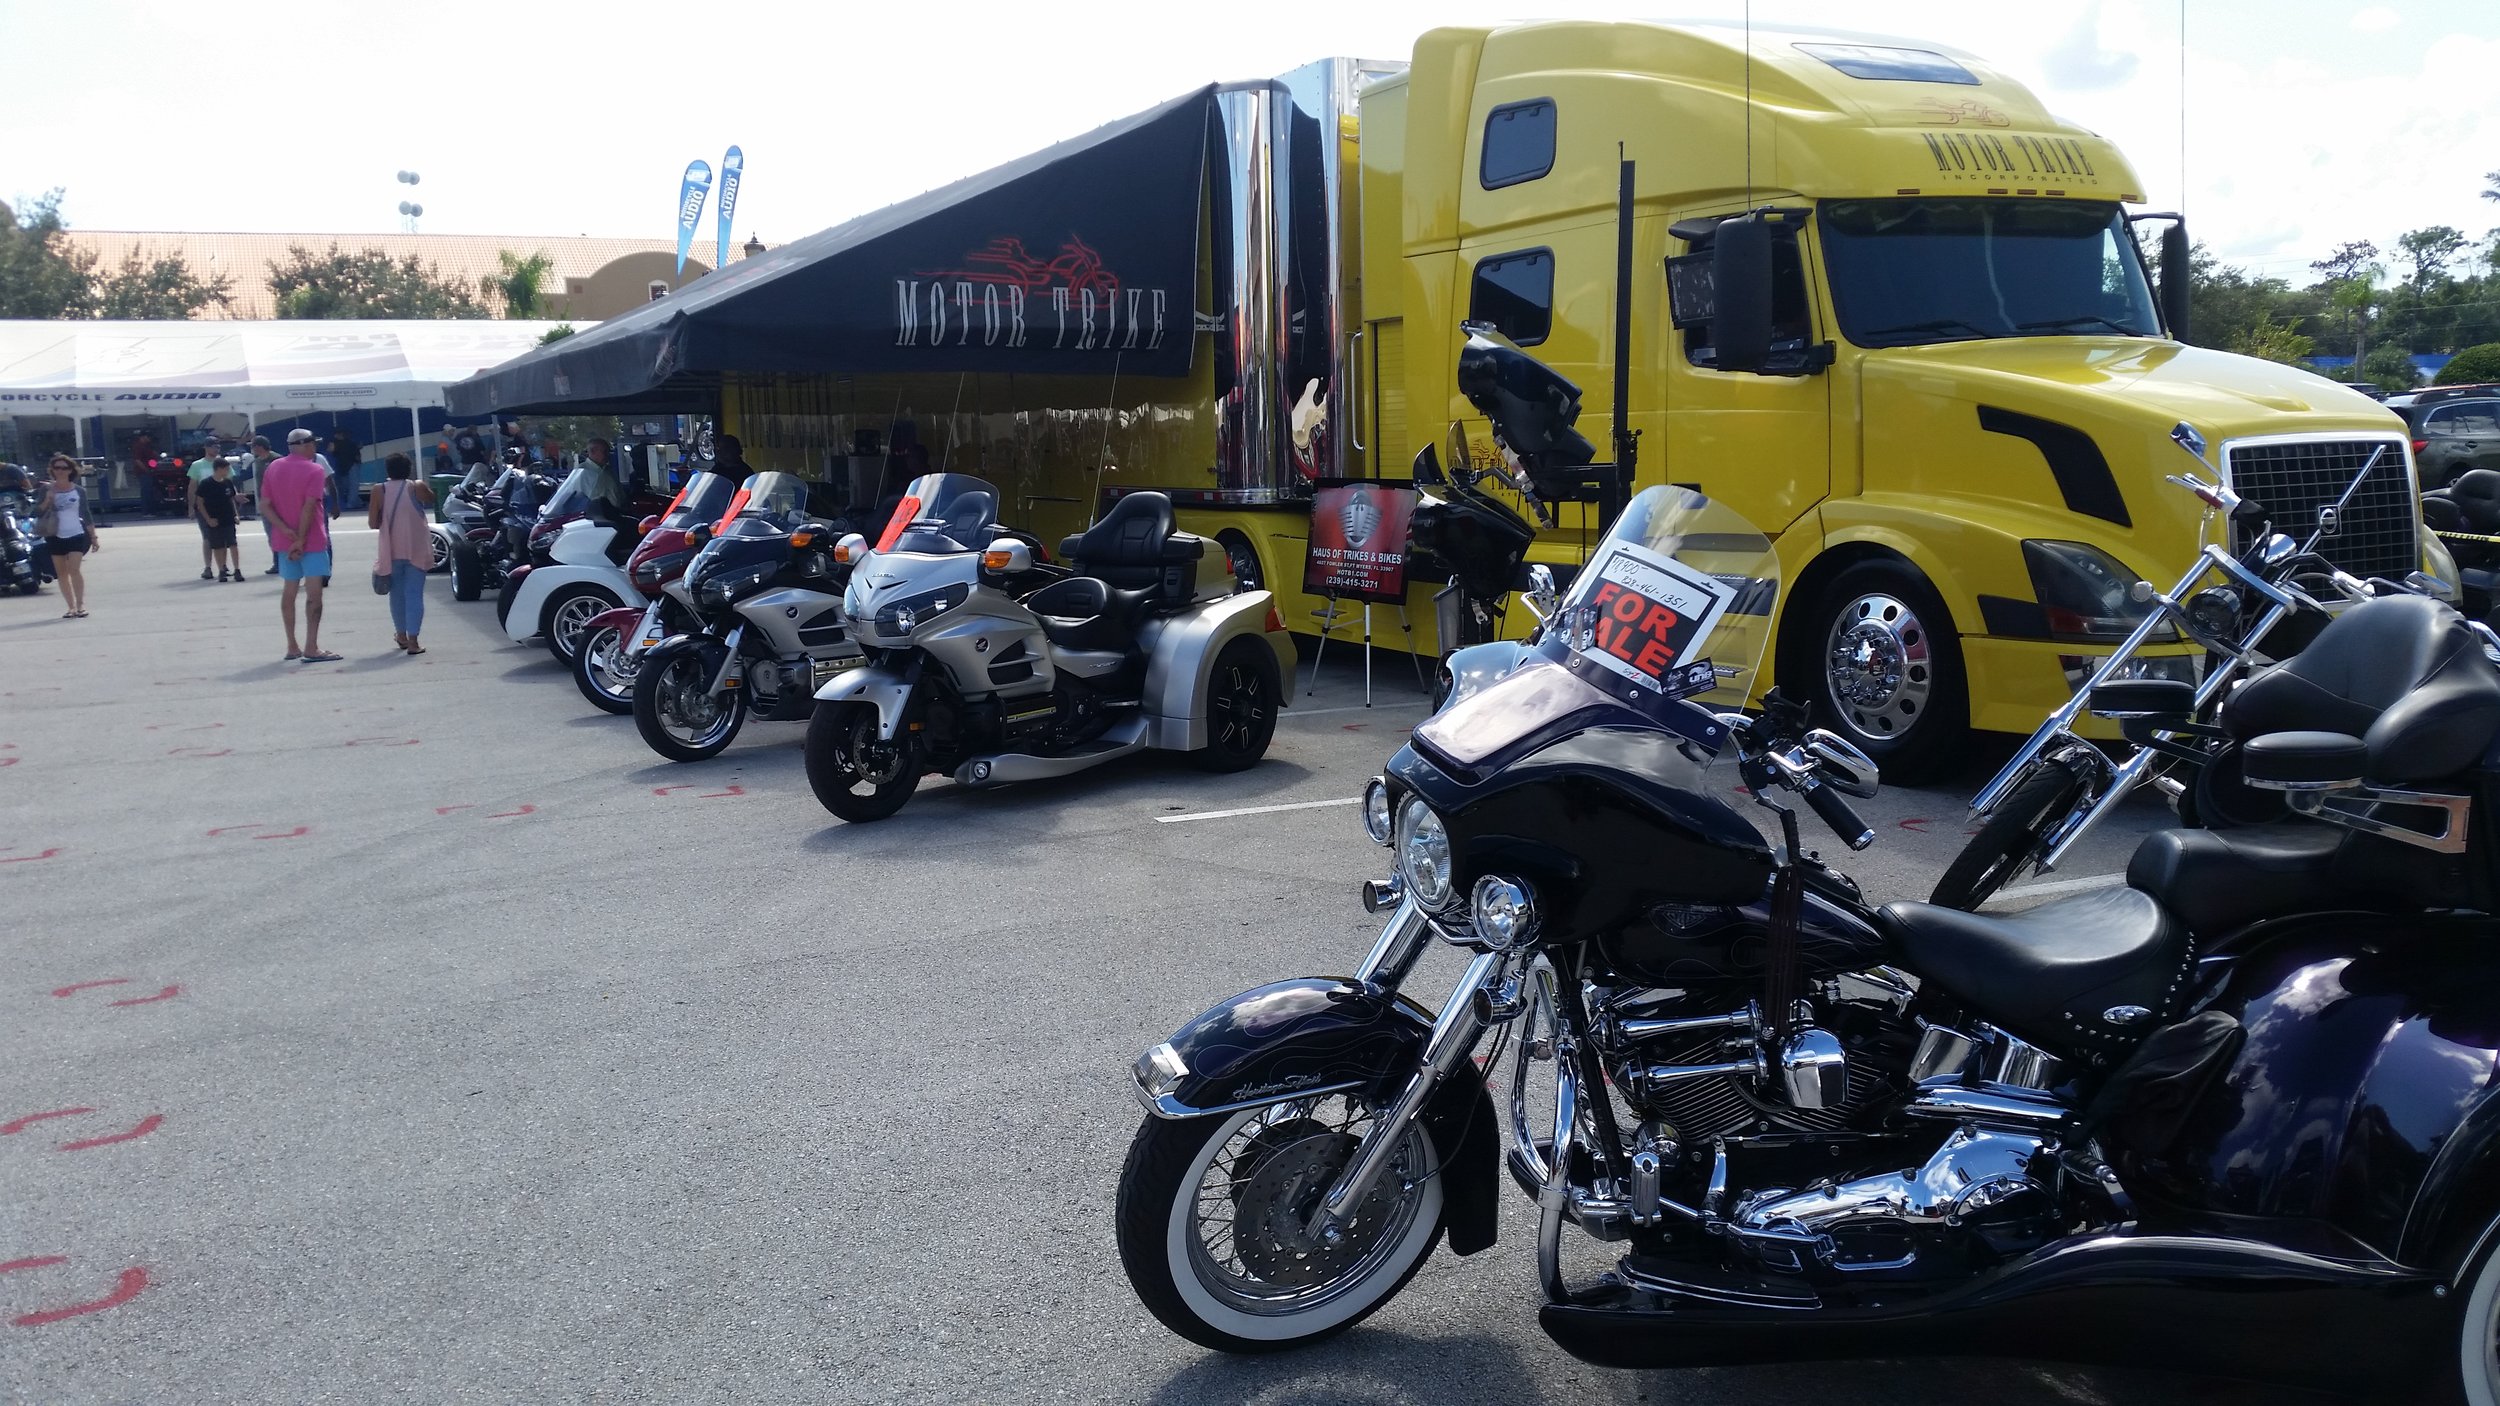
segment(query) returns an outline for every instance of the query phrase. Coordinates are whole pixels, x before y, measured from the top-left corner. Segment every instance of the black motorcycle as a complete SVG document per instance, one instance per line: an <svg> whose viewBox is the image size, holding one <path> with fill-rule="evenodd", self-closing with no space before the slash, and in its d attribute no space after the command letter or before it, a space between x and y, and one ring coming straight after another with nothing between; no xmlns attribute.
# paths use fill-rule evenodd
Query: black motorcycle
<svg viewBox="0 0 2500 1406"><path fill-rule="evenodd" d="M2354 605L2297 657L2243 684L2225 709L2251 784L2282 791L2296 818L2251 830L2158 832L2136 853L2126 884L1995 917L1912 903L1877 907L1801 845L1795 808L1811 809L1854 850L1873 838L1842 795L1872 792L1873 766L1774 691L1756 717L1739 712L1781 585L1769 543L1726 508L1678 487L1639 494L1533 641L1464 651L1450 704L1418 728L1363 797L1365 829L1394 854L1395 875L1365 887L1389 923L1353 976L1282 981L1217 1004L1133 1065L1145 1117L1122 1172L1115 1219L1124 1268L1144 1304L1175 1333L1222 1351L1265 1351L1323 1339L1373 1312L1420 1269L1443 1232L1462 1256L1492 1245L1501 1172L1537 1201L1542 1327L1570 1353L1600 1364L1644 1368L1963 1353L2165 1365L2421 1399L2439 1389L2487 1404L2500 1392L2500 994L2494 846L2470 812L2500 801L2500 677L2454 611L2411 594ZM1437 1015L1399 989L1431 940L1472 954ZM1618 1250L1595 1279L1567 1275L1562 1246L1569 1228ZM1724 755L1778 830L1768 843L1711 762Z"/></svg>
<svg viewBox="0 0 2500 1406"><path fill-rule="evenodd" d="M15 465L0 466L0 473L15 469L20 478L0 484L0 591L14 591L28 595L39 594L44 582L54 579L49 546L35 529L32 499L22 482L24 471Z"/></svg>

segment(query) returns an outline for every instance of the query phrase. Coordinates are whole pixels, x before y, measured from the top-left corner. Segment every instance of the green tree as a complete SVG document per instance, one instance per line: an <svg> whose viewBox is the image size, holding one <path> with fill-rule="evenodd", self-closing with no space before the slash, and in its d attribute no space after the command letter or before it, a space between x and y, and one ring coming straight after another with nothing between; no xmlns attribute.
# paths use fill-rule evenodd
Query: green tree
<svg viewBox="0 0 2500 1406"><path fill-rule="evenodd" d="M180 254L145 257L134 244L113 272L92 277L97 316L110 319L188 320L209 306L226 307L231 303L231 278L223 273L208 281L200 280Z"/></svg>
<svg viewBox="0 0 2500 1406"><path fill-rule="evenodd" d="M2304 364L2314 351L2314 339L2297 331L2288 323L2277 324L2269 315L2261 313L2256 323L2234 334L2226 349L2239 354L2294 365Z"/></svg>
<svg viewBox="0 0 2500 1406"><path fill-rule="evenodd" d="M501 305L505 318L524 320L536 318L548 311L545 302L546 283L553 270L553 262L542 250L523 259L508 250L498 251L499 273L480 277L480 293L490 301Z"/></svg>
<svg viewBox="0 0 2500 1406"><path fill-rule="evenodd" d="M2347 344L2357 361L2367 354L2373 322L2381 312L2382 298L2376 283L2383 271L2376 261L2380 251L2373 242L2364 240L2342 243L2324 258L2312 262L2310 267L2325 278L2317 290L2324 296L2331 321L2343 330Z"/></svg>
<svg viewBox="0 0 2500 1406"><path fill-rule="evenodd" d="M576 330L568 321L550 328L539 340L539 345L547 345L574 335Z"/></svg>
<svg viewBox="0 0 2500 1406"><path fill-rule="evenodd" d="M2481 193L2482 197L2487 200L2500 201L2500 168L2485 174L2486 187Z"/></svg>
<svg viewBox="0 0 2500 1406"><path fill-rule="evenodd" d="M2500 341L2470 347L2460 352L2445 365L2435 378L2435 384L2448 385L2500 382Z"/></svg>
<svg viewBox="0 0 2500 1406"><path fill-rule="evenodd" d="M290 247L287 261L270 260L268 286L275 296L278 317L294 319L450 319L487 317L488 311L466 284L446 278L437 266L411 253L396 259L376 247L347 254L334 243L322 254L296 244Z"/></svg>
<svg viewBox="0 0 2500 1406"><path fill-rule="evenodd" d="M2413 390L2418 382L2418 374L2409 354L2400 344L2388 343L2374 348L2362 358L2341 378L2369 382L2391 393Z"/></svg>
<svg viewBox="0 0 2500 1406"><path fill-rule="evenodd" d="M2434 284L2443 279L2456 256L2467 248L2469 241L2462 231L2450 226L2437 225L2412 231L2400 236L2397 242L2398 251L2412 267L2406 281L2417 297L2424 295Z"/></svg>
<svg viewBox="0 0 2500 1406"><path fill-rule="evenodd" d="M93 254L69 245L60 212L63 190L55 189L14 211L0 203L0 319L54 319L93 316L97 297L91 276L95 260Z"/></svg>

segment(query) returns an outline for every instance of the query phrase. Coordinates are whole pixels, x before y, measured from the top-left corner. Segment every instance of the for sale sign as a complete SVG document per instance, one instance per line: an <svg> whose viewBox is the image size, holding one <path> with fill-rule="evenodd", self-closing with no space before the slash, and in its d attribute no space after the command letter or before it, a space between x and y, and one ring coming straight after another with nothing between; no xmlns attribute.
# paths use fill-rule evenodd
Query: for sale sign
<svg viewBox="0 0 2500 1406"><path fill-rule="evenodd" d="M1701 651L1737 593L1732 587L1709 574L1629 542L1616 542L1592 570L1593 590L1584 581L1578 604L1589 616L1585 635L1575 621L1573 637L1586 639L1581 655L1637 683L1678 697L1688 692L1686 675L1702 660Z"/></svg>

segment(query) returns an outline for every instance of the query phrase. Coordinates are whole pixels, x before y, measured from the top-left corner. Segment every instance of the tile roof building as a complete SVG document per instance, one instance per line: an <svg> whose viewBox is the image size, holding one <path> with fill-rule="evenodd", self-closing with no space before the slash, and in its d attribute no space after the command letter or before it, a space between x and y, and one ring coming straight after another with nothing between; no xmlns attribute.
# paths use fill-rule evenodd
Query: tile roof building
<svg viewBox="0 0 2500 1406"><path fill-rule="evenodd" d="M179 254L203 280L221 273L232 278L232 305L216 316L247 320L272 319L277 313L267 282L270 262L286 262L291 245L322 253L333 244L350 253L377 248L395 259L412 253L437 266L445 279L476 289L481 278L500 273L499 254L508 250L520 258L543 252L554 264L544 294L548 307L539 315L562 320L599 321L621 314L710 271L708 263L689 255L683 280L675 275L675 245L667 240L569 236L410 234L287 234L73 229L65 233L69 243L95 252L100 268L113 269L135 247L145 258Z"/></svg>

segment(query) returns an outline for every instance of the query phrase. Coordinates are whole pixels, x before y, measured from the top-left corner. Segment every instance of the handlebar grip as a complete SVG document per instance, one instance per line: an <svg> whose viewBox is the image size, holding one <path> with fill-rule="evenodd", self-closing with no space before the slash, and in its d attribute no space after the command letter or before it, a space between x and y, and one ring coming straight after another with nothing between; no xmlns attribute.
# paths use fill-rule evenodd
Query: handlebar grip
<svg viewBox="0 0 2500 1406"><path fill-rule="evenodd" d="M1801 788L1803 797L1815 812L1852 851L1862 851L1873 842L1873 833L1840 793L1831 786L1809 779Z"/></svg>

